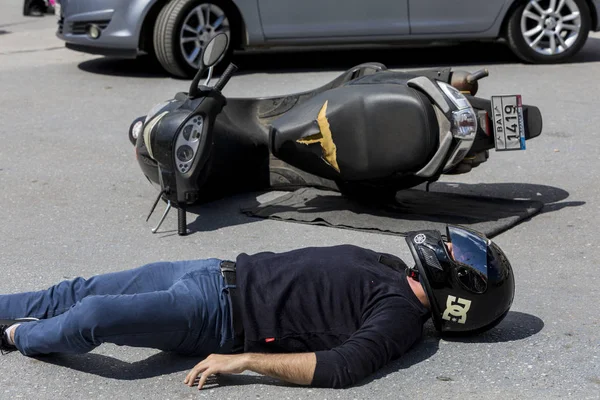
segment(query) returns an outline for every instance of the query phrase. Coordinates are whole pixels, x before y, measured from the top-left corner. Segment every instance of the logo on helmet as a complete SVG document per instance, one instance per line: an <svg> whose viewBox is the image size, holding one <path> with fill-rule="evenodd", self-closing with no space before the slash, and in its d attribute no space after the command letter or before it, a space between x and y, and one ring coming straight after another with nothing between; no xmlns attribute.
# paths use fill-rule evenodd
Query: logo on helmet
<svg viewBox="0 0 600 400"><path fill-rule="evenodd" d="M443 312L442 319L449 321L458 323L465 324L467 319L467 313L469 310L471 305L471 301L453 296L449 295L446 302L446 310Z"/></svg>
<svg viewBox="0 0 600 400"><path fill-rule="evenodd" d="M426 240L426 235L425 235L421 233L421 234L416 235L413 240L417 244L421 244L425 242Z"/></svg>

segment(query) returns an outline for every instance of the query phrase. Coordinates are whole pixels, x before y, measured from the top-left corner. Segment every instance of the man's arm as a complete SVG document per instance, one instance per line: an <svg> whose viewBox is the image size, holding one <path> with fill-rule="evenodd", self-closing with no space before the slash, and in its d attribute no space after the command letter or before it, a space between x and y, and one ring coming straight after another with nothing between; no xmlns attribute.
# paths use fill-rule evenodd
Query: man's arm
<svg viewBox="0 0 600 400"><path fill-rule="evenodd" d="M264 375L280 379L292 383L303 385L310 385L313 379L316 363L316 353L272 354L250 353L244 353L242 354L228 355L212 354L194 367L185 378L184 383L192 387L199 375L198 389L202 388L208 376L219 373L237 374L249 370Z"/></svg>

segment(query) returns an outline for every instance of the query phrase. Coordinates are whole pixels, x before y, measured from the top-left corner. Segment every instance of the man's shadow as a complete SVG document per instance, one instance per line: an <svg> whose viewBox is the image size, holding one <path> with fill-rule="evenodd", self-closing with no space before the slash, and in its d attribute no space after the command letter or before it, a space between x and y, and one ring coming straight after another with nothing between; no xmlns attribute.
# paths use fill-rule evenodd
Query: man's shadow
<svg viewBox="0 0 600 400"><path fill-rule="evenodd" d="M160 352L143 360L132 362L126 362L109 356L92 353L80 355L51 355L36 357L41 361L58 366L75 370L109 379L122 380L133 380L144 379L191 370L203 358L199 356L186 356L170 353ZM445 340L475 343L496 343L516 341L535 335L543 329L544 323L540 318L526 313L510 311L501 323L491 330L475 336L463 337L444 338ZM422 362L434 355L438 350L440 337L433 328L432 323L426 323L424 330L424 338L402 357L386 366L358 384L359 387L398 371ZM295 386L273 378L259 375L220 375L209 379L206 384L212 388L220 386L237 386L253 384L264 384L282 386Z"/></svg>
<svg viewBox="0 0 600 400"><path fill-rule="evenodd" d="M46 363L109 379L120 380L141 380L176 373L182 373L181 382L186 374L207 355L184 355L166 352L159 352L147 358L134 362L128 362L109 356L93 353L69 355L63 354L53 354L33 357L38 360ZM206 383L207 387L215 386L256 384L285 385L285 383L274 378L260 375L219 375L210 377Z"/></svg>
<svg viewBox="0 0 600 400"><path fill-rule="evenodd" d="M477 343L499 343L516 341L525 339L538 333L544 328L544 322L539 318L530 314L520 312L510 311L504 320L498 325L492 329L475 336L455 336L451 337L441 336L436 332L431 322L427 323L424 329L424 339L416 345L408 352L397 360L389 364L368 378L360 382L357 386L365 385L375 380L383 378L400 370L410 368L410 367L426 360L435 354L439 348L439 340L443 339L450 342Z"/></svg>

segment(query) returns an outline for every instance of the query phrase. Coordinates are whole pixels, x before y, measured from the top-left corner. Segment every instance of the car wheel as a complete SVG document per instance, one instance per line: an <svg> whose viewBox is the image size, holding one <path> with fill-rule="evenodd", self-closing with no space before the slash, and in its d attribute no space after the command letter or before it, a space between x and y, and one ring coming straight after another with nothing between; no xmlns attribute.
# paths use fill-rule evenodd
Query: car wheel
<svg viewBox="0 0 600 400"><path fill-rule="evenodd" d="M511 16L507 28L507 39L512 50L518 57L527 62L540 63L552 63L564 61L579 51L586 42L591 26L590 12L585 0L531 0L518 6Z"/></svg>
<svg viewBox="0 0 600 400"><path fill-rule="evenodd" d="M235 28L233 24L233 13L230 5L224 1L216 0L171 0L160 12L155 23L153 40L156 56L160 63L166 71L176 76L188 78L194 75L199 68L202 50L205 44L218 33L226 33L229 38L229 47L226 54L226 59L231 55L233 46L231 42L232 36L234 39ZM227 64L225 59L221 64Z"/></svg>

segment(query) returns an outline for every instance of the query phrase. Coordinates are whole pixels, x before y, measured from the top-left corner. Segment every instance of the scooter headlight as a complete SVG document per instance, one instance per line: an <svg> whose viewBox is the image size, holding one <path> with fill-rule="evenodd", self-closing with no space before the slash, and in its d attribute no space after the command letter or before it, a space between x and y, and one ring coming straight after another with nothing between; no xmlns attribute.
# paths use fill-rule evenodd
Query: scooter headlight
<svg viewBox="0 0 600 400"><path fill-rule="evenodd" d="M140 135L142 132L144 124L143 120L138 120L133 126L131 129L132 138L137 140L137 139Z"/></svg>

